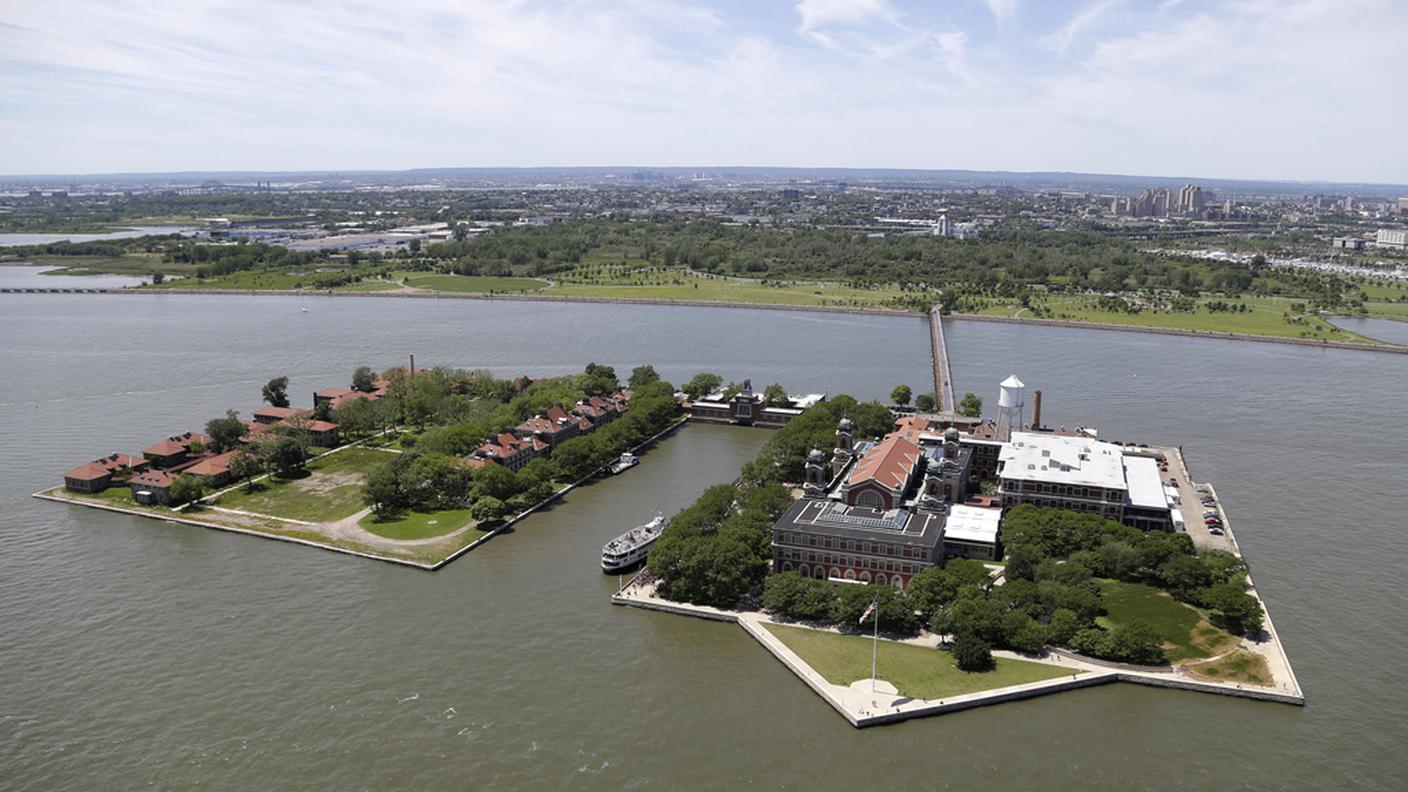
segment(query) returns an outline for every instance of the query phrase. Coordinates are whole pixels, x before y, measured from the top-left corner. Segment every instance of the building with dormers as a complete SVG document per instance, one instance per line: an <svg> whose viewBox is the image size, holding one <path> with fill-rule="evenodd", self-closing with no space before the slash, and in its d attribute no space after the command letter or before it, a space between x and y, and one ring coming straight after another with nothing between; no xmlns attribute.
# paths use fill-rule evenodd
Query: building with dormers
<svg viewBox="0 0 1408 792"><path fill-rule="evenodd" d="M855 439L855 423L844 417L837 425L835 446L830 457L817 448L808 454L802 495L775 524L772 531L773 571L794 571L809 577L856 581L904 589L914 574L951 556L997 559L999 551L996 510L962 506L972 473L972 450L961 445L958 430L950 428L941 435L929 434L927 422L911 417L900 420L896 429L877 442ZM956 509L965 509L953 542L948 542L946 527Z"/></svg>

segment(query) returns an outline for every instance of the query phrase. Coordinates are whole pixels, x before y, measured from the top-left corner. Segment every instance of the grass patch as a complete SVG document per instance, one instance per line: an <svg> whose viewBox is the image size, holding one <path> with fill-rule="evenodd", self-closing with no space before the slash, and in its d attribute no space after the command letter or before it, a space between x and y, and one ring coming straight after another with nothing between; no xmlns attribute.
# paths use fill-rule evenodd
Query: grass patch
<svg viewBox="0 0 1408 792"><path fill-rule="evenodd" d="M405 277L405 284L410 287L435 291L442 291L466 293L537 291L549 285L547 281L533 278L499 277L487 276L469 276L450 274L424 274Z"/></svg>
<svg viewBox="0 0 1408 792"><path fill-rule="evenodd" d="M919 699L931 700L1017 685L1064 676L1071 672L1058 667L1026 661L997 658L995 670L979 673L960 671L955 665L950 652L883 640L878 648L878 676L894 685L901 694ZM869 638L809 629L764 623L764 627L831 683L844 686L869 677L871 672L872 642Z"/></svg>
<svg viewBox="0 0 1408 792"><path fill-rule="evenodd" d="M682 300L811 306L883 307L887 301L905 294L896 286L884 286L871 289L861 289L829 282L784 281L764 283L760 280L702 277L678 271L644 273L622 270L592 277L588 283L578 279L561 283L546 292L559 295L654 300Z"/></svg>
<svg viewBox="0 0 1408 792"><path fill-rule="evenodd" d="M1146 621L1163 641L1163 648L1168 661L1174 663L1217 655L1236 645L1237 638L1210 623L1204 614L1189 605L1179 602L1167 593L1148 585L1104 579L1099 579L1106 615L1096 619L1103 627L1109 627L1139 619Z"/></svg>
<svg viewBox="0 0 1408 792"><path fill-rule="evenodd" d="M1245 683L1261 686L1270 686L1274 681L1266 660L1262 655L1244 650L1236 650L1218 659L1190 666L1189 670L1194 677L1220 682Z"/></svg>
<svg viewBox="0 0 1408 792"><path fill-rule="evenodd" d="M1224 298L1213 295L1199 298L1197 309L1190 313L1156 310L1144 310L1134 314L1099 309L1095 295L1049 294L1040 301L1047 309L1043 318L1140 327L1149 327L1310 339L1378 343L1373 340L1336 327L1318 316L1310 315L1300 316L1300 323L1287 322L1284 315L1293 303L1306 301L1279 297L1248 297ZM982 315L1034 318L1033 312L1014 303L988 305L977 312ZM1210 312L1204 305L1212 300L1248 305L1248 312Z"/></svg>
<svg viewBox="0 0 1408 792"><path fill-rule="evenodd" d="M458 530L473 520L469 509L429 512L409 511L383 517L372 514L365 515L358 523L370 532L386 538L400 540L414 540L436 537ZM484 535L487 531L472 529L469 540Z"/></svg>
<svg viewBox="0 0 1408 792"><path fill-rule="evenodd" d="M220 496L213 505L309 522L331 522L348 517L362 509L361 488L366 470L391 459L391 453L354 446L309 463L307 476L300 478L270 477L256 483L252 489L242 485Z"/></svg>

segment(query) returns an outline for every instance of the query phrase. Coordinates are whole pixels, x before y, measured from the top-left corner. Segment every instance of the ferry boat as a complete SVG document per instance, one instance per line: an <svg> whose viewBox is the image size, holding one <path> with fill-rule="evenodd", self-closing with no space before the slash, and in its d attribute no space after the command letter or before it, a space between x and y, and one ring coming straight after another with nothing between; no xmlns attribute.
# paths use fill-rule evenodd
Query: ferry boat
<svg viewBox="0 0 1408 792"><path fill-rule="evenodd" d="M608 469L611 474L618 474L639 463L639 457L631 453L623 453L619 459Z"/></svg>
<svg viewBox="0 0 1408 792"><path fill-rule="evenodd" d="M656 517L648 523L637 527L609 542L602 549L601 564L604 572L618 572L631 568L645 559L649 548L659 537L667 526L667 520L658 512Z"/></svg>

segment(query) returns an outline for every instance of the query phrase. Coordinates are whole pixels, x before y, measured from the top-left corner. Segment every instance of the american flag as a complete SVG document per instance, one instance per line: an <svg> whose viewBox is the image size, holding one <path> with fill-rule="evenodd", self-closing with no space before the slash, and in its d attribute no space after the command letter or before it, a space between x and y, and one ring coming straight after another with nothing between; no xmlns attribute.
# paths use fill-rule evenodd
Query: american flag
<svg viewBox="0 0 1408 792"><path fill-rule="evenodd" d="M861 615L857 624L863 624L867 617L868 617L874 612L875 612L878 606L878 594L876 594L869 605Z"/></svg>

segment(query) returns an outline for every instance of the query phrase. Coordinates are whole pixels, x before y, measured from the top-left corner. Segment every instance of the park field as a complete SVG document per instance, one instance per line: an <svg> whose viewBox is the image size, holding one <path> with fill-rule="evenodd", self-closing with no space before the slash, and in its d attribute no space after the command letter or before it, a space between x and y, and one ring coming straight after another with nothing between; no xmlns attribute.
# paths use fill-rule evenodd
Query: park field
<svg viewBox="0 0 1408 792"><path fill-rule="evenodd" d="M49 266L57 268L43 274L56 275L96 275L100 274L146 276L159 272L165 275L185 275L194 271L195 264L163 262L160 254L129 253L116 256L95 255L75 256L43 255L25 256L21 262L41 266Z"/></svg>
<svg viewBox="0 0 1408 792"><path fill-rule="evenodd" d="M428 512L410 511L384 516L368 514L359 520L359 525L367 531L382 537L402 541L408 541L432 538L456 531L473 522L469 508ZM489 533L475 528L467 539L472 540Z"/></svg>
<svg viewBox="0 0 1408 792"><path fill-rule="evenodd" d="M877 663L878 677L893 684L900 694L919 699L932 700L1023 684L1069 675L1069 670L1045 664L995 657L996 667L988 672L967 672L958 670L950 652L921 646L883 640L879 642ZM767 623L762 625L829 682L839 686L847 686L856 681L869 678L871 673L872 640L866 637Z"/></svg>
<svg viewBox="0 0 1408 792"><path fill-rule="evenodd" d="M1162 640L1165 656L1170 663L1213 657L1234 648L1238 642L1237 638L1210 623L1202 612L1149 585L1099 579L1106 615L1097 619L1101 626L1110 627L1139 619L1148 623Z"/></svg>
<svg viewBox="0 0 1408 792"><path fill-rule="evenodd" d="M1272 297L1226 298L1227 302L1246 303L1248 312L1211 312L1206 307L1207 302L1221 298L1209 297L1199 298L1197 309L1191 313L1147 310L1136 313L1103 310L1097 306L1095 296L1054 294L1044 299L1046 309L1041 318L1057 320L1131 326L1321 340L1378 343L1374 340L1336 327L1318 316L1298 315L1288 322L1285 314L1293 303L1302 301ZM978 311L979 315L1002 316L1020 318L1036 318L1030 310L1016 304L990 306Z"/></svg>
<svg viewBox="0 0 1408 792"><path fill-rule="evenodd" d="M351 516L362 509L361 488L367 470L394 457L392 452L356 447L338 451L310 462L305 473L295 478L272 476L256 482L251 486L239 485L219 496L210 505L301 521L319 523L333 522Z"/></svg>
<svg viewBox="0 0 1408 792"><path fill-rule="evenodd" d="M424 290L466 293L516 292L537 291L549 286L551 282L541 279L533 278L481 276L404 272L392 273L392 279L400 281L407 287Z"/></svg>

